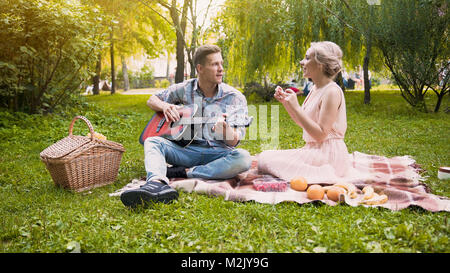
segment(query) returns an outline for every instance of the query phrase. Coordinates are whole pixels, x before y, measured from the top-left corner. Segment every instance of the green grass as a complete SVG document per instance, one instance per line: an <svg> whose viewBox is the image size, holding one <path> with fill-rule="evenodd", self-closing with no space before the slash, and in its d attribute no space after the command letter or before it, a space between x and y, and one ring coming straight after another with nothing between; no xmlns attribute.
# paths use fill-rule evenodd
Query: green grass
<svg viewBox="0 0 450 273"><path fill-rule="evenodd" d="M117 197L108 197L109 193L121 188L135 178L145 176L143 148L138 142L139 135L152 113L145 105L148 96L129 96L117 94L87 97L88 102L78 106L78 110L48 116L17 114L0 111L0 216L0 252L67 252L79 245L81 252L450 252L448 212L433 213L417 208L410 208L395 212L381 208L352 207L345 205L329 206L318 203L298 204L293 202L270 205L251 202L240 203L193 193L180 192L180 198L171 205L157 204L149 209L128 210ZM410 154L424 167L433 193L450 197L449 182L436 179L438 166L450 165L450 122L449 115L442 112L426 114L412 110L396 91L372 92L372 105L363 105L363 92L351 91L346 93L348 120L346 140L349 150L390 156ZM97 131L124 145L126 150L122 160L117 181L113 184L83 193L73 193L55 186L39 157L41 150L67 135L71 119L78 114L86 115ZM280 108L280 149L302 147L301 131L290 119L284 109ZM260 135L257 140L244 140L240 146L255 154L269 141ZM87 134L87 127L79 120L75 125L74 134Z"/></svg>

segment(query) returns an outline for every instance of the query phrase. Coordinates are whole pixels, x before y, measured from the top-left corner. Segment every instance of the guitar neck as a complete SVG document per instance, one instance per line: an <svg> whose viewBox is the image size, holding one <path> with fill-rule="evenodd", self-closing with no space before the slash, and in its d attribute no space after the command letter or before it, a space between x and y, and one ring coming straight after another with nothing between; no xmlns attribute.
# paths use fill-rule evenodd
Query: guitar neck
<svg viewBox="0 0 450 273"><path fill-rule="evenodd" d="M182 118L178 121L176 123L177 127L179 125L187 125L206 124L214 124L219 120L222 118L214 117L191 117L189 118ZM247 127L251 124L253 117L249 117L251 118L246 118L243 122L239 122L235 123L236 122L231 122L230 125L232 127Z"/></svg>
<svg viewBox="0 0 450 273"><path fill-rule="evenodd" d="M218 120L218 118L214 117L190 117L188 118L181 118L178 123L181 125L202 124L213 124L217 122Z"/></svg>

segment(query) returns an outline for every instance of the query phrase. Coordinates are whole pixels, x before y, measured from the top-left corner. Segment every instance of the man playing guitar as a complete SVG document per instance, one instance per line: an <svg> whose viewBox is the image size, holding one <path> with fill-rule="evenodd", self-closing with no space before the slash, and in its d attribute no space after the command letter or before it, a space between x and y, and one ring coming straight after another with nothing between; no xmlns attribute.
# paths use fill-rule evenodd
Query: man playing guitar
<svg viewBox="0 0 450 273"><path fill-rule="evenodd" d="M180 108L177 104L190 105L196 104L200 110L196 112L203 118L216 118L217 122L194 125L199 128L187 146L160 136L147 137L143 142L145 155L146 183L138 189L122 192L121 199L125 206L131 207L152 202L161 202L168 203L178 198L178 192L169 186L169 179L177 177L186 178L221 179L227 179L249 169L251 164L250 154L246 150L235 148L244 137L246 132L245 127L231 127L228 121L238 119L248 114L247 103L245 96L234 88L222 82L223 74L223 61L220 48L214 45L204 45L197 49L194 56L194 62L199 78L188 80L171 86L167 89L150 97L147 104L152 110L163 113L166 121L175 122L182 118ZM174 166L167 168L167 163Z"/></svg>

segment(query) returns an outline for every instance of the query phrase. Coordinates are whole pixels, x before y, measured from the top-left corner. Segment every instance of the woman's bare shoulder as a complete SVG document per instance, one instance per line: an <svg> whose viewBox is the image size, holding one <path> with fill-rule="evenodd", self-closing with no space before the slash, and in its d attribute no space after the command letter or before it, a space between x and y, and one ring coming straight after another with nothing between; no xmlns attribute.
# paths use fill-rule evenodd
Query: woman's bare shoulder
<svg viewBox="0 0 450 273"><path fill-rule="evenodd" d="M327 87L326 92L329 96L329 97L333 97L340 98L343 92L339 85L335 84L331 84Z"/></svg>
<svg viewBox="0 0 450 273"><path fill-rule="evenodd" d="M322 98L323 103L328 104L340 105L342 96L342 89L336 84L331 84L327 87L326 91L326 95Z"/></svg>

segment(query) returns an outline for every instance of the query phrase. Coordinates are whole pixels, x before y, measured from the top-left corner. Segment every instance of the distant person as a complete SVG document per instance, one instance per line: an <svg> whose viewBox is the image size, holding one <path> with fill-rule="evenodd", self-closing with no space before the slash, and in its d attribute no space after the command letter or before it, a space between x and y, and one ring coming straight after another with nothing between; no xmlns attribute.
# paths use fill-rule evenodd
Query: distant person
<svg viewBox="0 0 450 273"><path fill-rule="evenodd" d="M311 79L309 77L305 82L304 86L303 87L302 94L305 96L307 96L311 90L311 89L313 85L313 83Z"/></svg>
<svg viewBox="0 0 450 273"><path fill-rule="evenodd" d="M372 71L368 70L368 74L369 86L369 90L372 86L372 83L371 78L372 80L371 76L371 72ZM363 82L364 84L364 81Z"/></svg>
<svg viewBox="0 0 450 273"><path fill-rule="evenodd" d="M334 80L340 87L342 90L342 91L346 92L345 91L346 88L344 83L343 81L342 72L340 72L335 76Z"/></svg>
<svg viewBox="0 0 450 273"><path fill-rule="evenodd" d="M93 94L93 85L89 85L88 87L87 85L85 92L82 94L86 95Z"/></svg>
<svg viewBox="0 0 450 273"><path fill-rule="evenodd" d="M348 81L349 77L348 73L344 70L343 69L342 75L343 83L345 87L345 88L349 88L348 85Z"/></svg>
<svg viewBox="0 0 450 273"><path fill-rule="evenodd" d="M441 68L439 75L439 85L441 88L448 83L448 72L450 68L450 59L443 68Z"/></svg>
<svg viewBox="0 0 450 273"><path fill-rule="evenodd" d="M293 80L292 81L288 83L288 88L292 90L298 95L304 94L303 93L303 91L299 89L298 89L297 85L297 81L295 79Z"/></svg>
<svg viewBox="0 0 450 273"><path fill-rule="evenodd" d="M363 81L360 73L359 72L355 72L354 75L354 80L356 84L356 89L360 89L362 86L363 85Z"/></svg>

